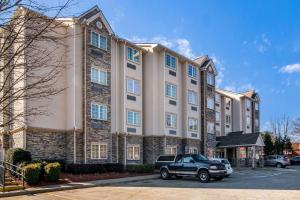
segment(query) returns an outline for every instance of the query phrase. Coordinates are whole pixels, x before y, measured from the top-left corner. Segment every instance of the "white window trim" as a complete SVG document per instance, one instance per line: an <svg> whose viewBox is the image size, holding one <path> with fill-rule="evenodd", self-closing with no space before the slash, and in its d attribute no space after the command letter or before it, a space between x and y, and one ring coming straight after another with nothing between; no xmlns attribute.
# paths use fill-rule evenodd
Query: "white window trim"
<svg viewBox="0 0 300 200"><path fill-rule="evenodd" d="M217 111L216 110L216 117L217 115L218 112L219 114L219 120L217 120L217 117L216 118L216 122L220 123L221 121L221 112Z"/></svg>
<svg viewBox="0 0 300 200"><path fill-rule="evenodd" d="M196 150L196 154L198 154L198 148L196 147L189 147L189 153L191 154L195 154L194 150Z"/></svg>
<svg viewBox="0 0 300 200"><path fill-rule="evenodd" d="M215 86L215 79L213 74L209 72L207 74L206 81L208 85ZM214 83L209 83L208 81L208 77L211 76L212 78L212 82Z"/></svg>
<svg viewBox="0 0 300 200"><path fill-rule="evenodd" d="M133 145L135 144L130 144L128 145L127 146L127 160L140 160L141 158L141 149L139 144ZM134 157L135 153L135 149L138 148L139 150L139 157L137 158L131 158L129 156L129 148L133 148L133 157Z"/></svg>
<svg viewBox="0 0 300 200"><path fill-rule="evenodd" d="M207 105L206 106L208 109L215 110L214 106L215 104L214 99L210 97L207 97ZM208 107L209 105L208 101L209 102L208 100L212 100L212 104L213 108Z"/></svg>
<svg viewBox="0 0 300 200"><path fill-rule="evenodd" d="M177 114L168 112L166 112L165 117L165 124L167 128L177 129L175 128L177 128ZM167 121L167 115L174 115L176 117L176 121L175 126L168 126Z"/></svg>
<svg viewBox="0 0 300 200"><path fill-rule="evenodd" d="M199 130L198 125L199 123L197 118L189 117L188 118L188 130L191 132L197 132ZM191 120L196 120L197 124L197 129L196 130L190 129L189 122Z"/></svg>
<svg viewBox="0 0 300 200"><path fill-rule="evenodd" d="M225 121L226 125L231 125L231 115L227 114L225 116ZM227 119L229 116L230 122L227 122Z"/></svg>
<svg viewBox="0 0 300 200"><path fill-rule="evenodd" d="M188 104L196 106L198 106L198 93L192 90L188 90L188 95L187 96L188 100ZM189 94L192 93L195 95L196 99L196 100L195 104L190 102L189 101Z"/></svg>
<svg viewBox="0 0 300 200"><path fill-rule="evenodd" d="M128 46L126 46L126 51L127 55L126 56L128 61L138 64L140 64L141 60L141 51L132 47ZM128 59L128 48L130 48L139 52L139 61L137 62L133 60L132 61L129 57Z"/></svg>
<svg viewBox="0 0 300 200"><path fill-rule="evenodd" d="M177 57L174 56L168 53L165 53L164 61L165 63L165 67L166 67L172 70L177 71L177 65L178 65L177 61ZM168 54L171 58L174 57L175 59L175 68L171 67L173 66L168 66L166 61L166 57Z"/></svg>
<svg viewBox="0 0 300 200"><path fill-rule="evenodd" d="M214 134L215 128L215 124L212 122L207 122L207 133ZM213 126L213 131L211 132L209 132L208 126L209 128L208 124L212 124Z"/></svg>
<svg viewBox="0 0 300 200"><path fill-rule="evenodd" d="M91 114L90 112L91 116L91 119L96 120L103 121L107 121L108 119L108 106L103 104L100 104L92 102L91 105ZM106 107L106 115L105 119L103 119L93 118L92 113L92 106L95 105L99 107L99 106L103 106ZM99 110L98 111L99 113Z"/></svg>
<svg viewBox="0 0 300 200"><path fill-rule="evenodd" d="M142 119L141 112L137 110L127 109L126 114L126 121L128 126L132 126L139 127L141 126L141 122L142 121L141 117ZM128 122L128 112L134 112L138 113L139 117L138 122L138 124L134 125L136 124L132 124Z"/></svg>
<svg viewBox="0 0 300 200"><path fill-rule="evenodd" d="M141 90L141 81L130 77L127 77L126 80L126 89L127 93L132 94L138 96L140 96ZM128 88L128 80L132 80L137 81L139 85L139 89L138 93L134 93L129 91Z"/></svg>
<svg viewBox="0 0 300 200"><path fill-rule="evenodd" d="M92 68L91 66L91 82L96 83L98 84L107 86L108 84L108 71L103 69L99 69L99 68L93 66ZM97 70L98 75L98 80L101 76L100 77L100 72L102 72L106 73L106 77L105 84L101 83L100 80L99 80L98 81L98 82L93 81L92 76L92 72L93 68L95 70Z"/></svg>
<svg viewBox="0 0 300 200"><path fill-rule="evenodd" d="M167 82L166 81L165 88L165 96L169 98L176 99L177 99L177 85ZM171 96L170 97L167 93L167 85L172 86L170 87L175 86L175 97Z"/></svg>
<svg viewBox="0 0 300 200"><path fill-rule="evenodd" d="M108 157L108 147L107 143L100 143L99 148L99 158L102 159L107 159ZM105 157L101 157L101 147L102 145L106 146Z"/></svg>
<svg viewBox="0 0 300 200"><path fill-rule="evenodd" d="M108 152L108 147L107 143L92 142L91 145L91 159L94 160L104 160L108 158L108 154L107 150ZM97 158L93 157L92 148L93 145L97 145L98 147L98 154ZM106 147L105 157L101 157L101 146L102 146L105 145Z"/></svg>
<svg viewBox="0 0 300 200"><path fill-rule="evenodd" d="M91 35L90 44L95 47L103 50L107 51L108 43L107 45L108 41L107 37L95 31L91 31ZM98 46L94 46L92 43L92 34L95 33L98 35ZM106 48L102 48L100 44L101 42L101 37L99 36L103 36L102 37L106 38Z"/></svg>

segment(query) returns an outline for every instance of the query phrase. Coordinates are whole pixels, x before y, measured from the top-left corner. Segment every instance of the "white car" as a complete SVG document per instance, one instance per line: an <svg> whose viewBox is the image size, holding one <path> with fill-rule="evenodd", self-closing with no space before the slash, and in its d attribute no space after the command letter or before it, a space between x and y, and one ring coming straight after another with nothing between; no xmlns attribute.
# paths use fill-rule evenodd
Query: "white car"
<svg viewBox="0 0 300 200"><path fill-rule="evenodd" d="M226 176L228 177L233 173L233 169L232 169L231 165L227 159L221 158L215 158L211 159L211 160L219 162L225 165L226 171Z"/></svg>

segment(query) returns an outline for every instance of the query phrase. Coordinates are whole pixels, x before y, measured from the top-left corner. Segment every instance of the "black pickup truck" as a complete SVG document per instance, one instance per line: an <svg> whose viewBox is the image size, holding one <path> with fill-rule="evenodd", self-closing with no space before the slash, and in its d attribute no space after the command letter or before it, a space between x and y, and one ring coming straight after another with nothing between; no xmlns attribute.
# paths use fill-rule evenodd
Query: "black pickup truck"
<svg viewBox="0 0 300 200"><path fill-rule="evenodd" d="M174 174L176 178L180 178L184 176L195 176L199 178L200 182L209 182L210 178L214 178L216 180L222 180L226 175L226 170L225 165L218 162L210 161L205 157L199 154L187 154L183 155L160 155L155 163L155 171L159 171L162 179L169 179Z"/></svg>

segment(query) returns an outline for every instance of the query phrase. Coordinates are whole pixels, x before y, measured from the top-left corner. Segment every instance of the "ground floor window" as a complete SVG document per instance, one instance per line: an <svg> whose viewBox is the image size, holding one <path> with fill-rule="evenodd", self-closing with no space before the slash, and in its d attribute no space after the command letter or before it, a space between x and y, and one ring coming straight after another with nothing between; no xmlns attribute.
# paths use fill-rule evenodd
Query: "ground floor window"
<svg viewBox="0 0 300 200"><path fill-rule="evenodd" d="M196 147L190 147L189 149L189 153L192 154L198 154L198 148Z"/></svg>
<svg viewBox="0 0 300 200"><path fill-rule="evenodd" d="M128 145L127 150L127 159L130 160L140 160L140 145Z"/></svg>
<svg viewBox="0 0 300 200"><path fill-rule="evenodd" d="M107 159L107 144L105 143L92 143L91 146L91 159Z"/></svg>
<svg viewBox="0 0 300 200"><path fill-rule="evenodd" d="M166 154L171 155L176 155L177 153L177 146L175 146L167 145L165 151Z"/></svg>

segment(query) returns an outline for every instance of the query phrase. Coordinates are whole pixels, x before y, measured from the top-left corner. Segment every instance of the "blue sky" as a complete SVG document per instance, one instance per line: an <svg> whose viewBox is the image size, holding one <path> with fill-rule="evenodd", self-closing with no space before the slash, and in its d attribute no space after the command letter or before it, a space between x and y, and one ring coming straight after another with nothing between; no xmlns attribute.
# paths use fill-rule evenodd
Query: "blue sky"
<svg viewBox="0 0 300 200"><path fill-rule="evenodd" d="M300 116L300 15L300 1L293 0L285 1L274 0L270 1L266 0L262 1L258 0L235 1L209 0L205 1L193 0L188 1L176 0L98 0L81 1L66 11L65 15L79 14L97 4L101 8L117 35L135 41L159 42L172 48L189 57L193 57L206 54L212 57L215 61L219 72L218 81L219 87L236 91L241 91L254 88L259 91L261 98L261 117L262 129L266 129L268 122L285 114L292 118Z"/></svg>

